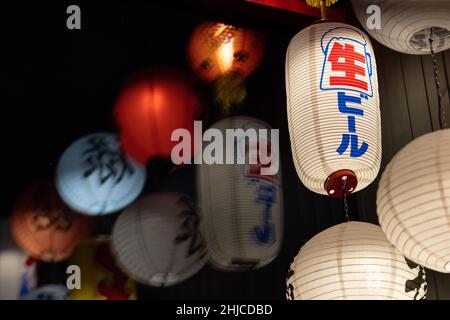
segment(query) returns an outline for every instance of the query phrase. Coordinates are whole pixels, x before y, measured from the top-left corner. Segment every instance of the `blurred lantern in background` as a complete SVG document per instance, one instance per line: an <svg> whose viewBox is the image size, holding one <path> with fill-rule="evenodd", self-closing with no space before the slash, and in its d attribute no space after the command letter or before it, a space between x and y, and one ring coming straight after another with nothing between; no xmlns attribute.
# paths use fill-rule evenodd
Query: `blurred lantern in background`
<svg viewBox="0 0 450 320"><path fill-rule="evenodd" d="M60 196L69 207L81 213L91 215L102 215L116 212L122 209L136 199L144 187L146 176L146 169L141 165L122 152L118 137L109 133L95 133L82 138L73 143L65 150L58 163L56 174L56 185Z"/></svg>
<svg viewBox="0 0 450 320"><path fill-rule="evenodd" d="M243 78L247 77L258 67L262 60L265 42L262 34L250 30L216 22L204 22L196 27L191 35L188 48L188 54L191 65L195 72L204 80L209 82L217 80L220 76L231 73L237 73Z"/></svg>
<svg viewBox="0 0 450 320"><path fill-rule="evenodd" d="M200 216L192 201L184 195L175 193L155 193L139 200L125 210L119 217L114 227L112 236L113 250L116 254L120 266L132 277L144 284L159 287L174 285L183 281L194 275L203 267L207 260L205 243L199 229Z"/></svg>
<svg viewBox="0 0 450 320"><path fill-rule="evenodd" d="M79 266L81 270L81 289L74 289L69 292L69 296L71 300L136 300L137 296L136 291L136 283L127 276L117 265L115 259L111 253L110 248L110 242L108 238L83 240L75 249L70 259L70 264Z"/></svg>
<svg viewBox="0 0 450 320"><path fill-rule="evenodd" d="M286 65L287 113L293 159L298 175L305 186L316 193L338 197L363 189L375 179L379 170L381 158L381 130L377 75L375 57L371 44L367 36L356 28L342 23L322 22L310 26L297 34L291 41L287 50Z"/></svg>
<svg viewBox="0 0 450 320"><path fill-rule="evenodd" d="M68 298L67 296L68 290L66 286L62 285L52 284L48 284L50 285L45 285L36 289L23 298L23 300L67 300Z"/></svg>
<svg viewBox="0 0 450 320"><path fill-rule="evenodd" d="M56 262L61 261L69 257L73 249L77 243L91 234L95 229L96 223L94 219L71 211L62 201L59 197L53 183L44 181L33 184L19 198L13 212L11 219L11 232L14 239L19 246L35 258L39 260L50 262Z"/></svg>
<svg viewBox="0 0 450 320"><path fill-rule="evenodd" d="M360 222L347 222L332 227L316 235L303 246L291 265L287 279L287 299L294 300L420 300L426 298L427 286L424 268L405 259L386 239L380 227L372 224Z"/></svg>
<svg viewBox="0 0 450 320"><path fill-rule="evenodd" d="M126 153L145 166L149 159L157 157L170 158L172 148L178 143L171 141L172 132L178 128L185 128L193 135L193 123L199 116L201 112L200 102L191 85L192 81L185 75L177 70L160 67L153 67L137 73L130 78L116 100L116 120L120 129L121 141Z"/></svg>
<svg viewBox="0 0 450 320"><path fill-rule="evenodd" d="M450 49L450 1L446 0L411 0L407 1L389 0L352 0L353 9L361 24L371 36L384 45L399 52L409 54L430 54L430 36L432 40L434 53ZM379 6L379 16L373 16L374 12L367 13L368 7L374 5ZM378 18L379 23L377 28L376 22Z"/></svg>
<svg viewBox="0 0 450 320"><path fill-rule="evenodd" d="M34 290L37 284L36 263L34 259L30 258L21 250L17 246L11 237L10 230L10 222L6 219L1 219L0 222L0 300L16 300L26 295L31 291Z"/></svg>
<svg viewBox="0 0 450 320"><path fill-rule="evenodd" d="M263 55L265 43L264 36L259 33L246 29L234 26L216 22L204 22L196 27L190 37L188 48L188 58L193 69L199 77L205 81L210 82L216 81L216 100L222 108L223 113L228 113L233 105L240 104L246 98L245 79L260 65Z"/></svg>
<svg viewBox="0 0 450 320"><path fill-rule="evenodd" d="M385 233L388 240L404 255L411 260L428 268L441 272L450 273L450 129L446 129L424 135L412 141L397 153L386 168L379 183L377 198L377 211L381 227Z"/></svg>
<svg viewBox="0 0 450 320"><path fill-rule="evenodd" d="M281 171L274 175L261 175L260 169L264 166L259 162L259 156L257 164L232 164L203 164L197 167L198 195L199 205L204 215L202 227L207 243L210 263L218 269L230 271L240 271L260 268L271 262L279 253L283 237L283 217ZM243 129L246 133L248 130L271 129L268 124L255 118L243 117L230 117L217 122L211 127L222 132L224 136L227 129ZM265 147L271 145L270 137L259 136L259 145L252 145L244 140L245 157L249 159L249 154L252 148L258 153L262 139L266 139ZM279 166L279 157L272 157L277 161Z"/></svg>

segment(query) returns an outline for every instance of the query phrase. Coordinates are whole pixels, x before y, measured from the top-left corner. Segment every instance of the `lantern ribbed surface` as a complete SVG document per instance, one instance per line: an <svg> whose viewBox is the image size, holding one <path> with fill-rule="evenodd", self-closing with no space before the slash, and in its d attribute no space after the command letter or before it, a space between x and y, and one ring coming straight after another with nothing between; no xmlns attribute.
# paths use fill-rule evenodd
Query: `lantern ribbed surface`
<svg viewBox="0 0 450 320"><path fill-rule="evenodd" d="M259 175L259 165L248 164L204 164L197 166L197 193L199 204L204 214L204 222L203 227L208 246L211 265L218 269L228 271L237 271L260 268L270 263L279 253L283 238L283 199L280 169L276 175L270 176ZM219 130L225 135L225 129L271 129L267 123L254 118L240 116L227 118L216 123L211 127Z"/></svg>
<svg viewBox="0 0 450 320"><path fill-rule="evenodd" d="M358 182L354 192L363 189L375 179L379 170L381 155L381 130L377 75L375 57L371 44L367 36L357 28L341 23L323 22L312 25L298 33L291 41L287 50L286 63L287 113L293 160L300 179L307 188L319 194L327 194L324 183L331 174L343 170L351 170L356 175Z"/></svg>
<svg viewBox="0 0 450 320"><path fill-rule="evenodd" d="M424 135L412 141L396 154L384 171L380 182L377 194L377 211L380 224L388 239L399 251L411 260L428 268L441 272L450 273L450 129L445 129Z"/></svg>
<svg viewBox="0 0 450 320"><path fill-rule="evenodd" d="M155 193L138 200L121 214L115 224L112 236L112 248L122 269L135 279L144 284L160 287L173 285L182 282L195 274L203 267L207 260L205 243L199 229L200 215L190 199L182 194L174 193Z"/></svg>
<svg viewBox="0 0 450 320"><path fill-rule="evenodd" d="M287 279L287 298L298 300L409 300L425 298L427 290L426 278L424 268L405 259L386 239L380 227L372 224L361 222L347 222L332 227L316 235L303 246L291 265Z"/></svg>
<svg viewBox="0 0 450 320"><path fill-rule="evenodd" d="M411 54L430 54L430 29L433 28L433 49L436 53L450 48L450 2L446 0L411 0L407 1L389 0L352 0L354 11L360 22L370 35L382 44L392 49L402 53ZM373 12L367 15L366 11L369 5L377 5L380 9L381 28L368 28L367 20L372 21Z"/></svg>
<svg viewBox="0 0 450 320"><path fill-rule="evenodd" d="M144 186L146 179L146 169L141 165L122 152L118 136L110 133L96 133L84 137L71 144L64 152L58 163L56 174L56 183L59 194L65 203L74 210L87 215L103 215L113 213L124 208L138 197Z"/></svg>

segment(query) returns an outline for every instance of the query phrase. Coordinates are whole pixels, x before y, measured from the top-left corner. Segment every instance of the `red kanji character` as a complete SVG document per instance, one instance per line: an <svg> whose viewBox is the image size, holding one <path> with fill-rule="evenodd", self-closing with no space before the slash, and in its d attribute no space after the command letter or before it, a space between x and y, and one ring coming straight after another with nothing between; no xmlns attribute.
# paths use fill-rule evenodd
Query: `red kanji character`
<svg viewBox="0 0 450 320"><path fill-rule="evenodd" d="M355 60L365 64L365 56L355 51L353 45L347 43L343 44L335 42L331 50L328 60L331 63L332 71L344 72L346 76L330 76L330 84L339 86L340 85L353 87L364 90L368 90L368 84L364 81L356 78L356 74L363 76L365 76L365 68L355 64ZM338 61L343 58L345 61Z"/></svg>

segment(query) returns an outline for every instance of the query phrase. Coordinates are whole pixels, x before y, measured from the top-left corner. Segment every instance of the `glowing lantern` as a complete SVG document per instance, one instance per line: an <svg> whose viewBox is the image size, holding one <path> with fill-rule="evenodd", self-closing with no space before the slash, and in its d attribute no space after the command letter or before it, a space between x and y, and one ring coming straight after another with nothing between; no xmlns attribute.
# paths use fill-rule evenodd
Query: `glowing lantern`
<svg viewBox="0 0 450 320"><path fill-rule="evenodd" d="M399 152L391 161L386 168L380 181L377 196L377 211L380 224L388 240L404 255L409 259L430 269L450 274L450 133L450 129L445 129L424 135L412 141Z"/></svg>
<svg viewBox="0 0 450 320"><path fill-rule="evenodd" d="M380 227L372 224L360 222L347 222L332 227L316 235L302 247L299 253L295 258L288 273L287 284L287 299L300 300L417 300L426 298L427 289L425 273L424 268L406 260L386 239Z"/></svg>
<svg viewBox="0 0 450 320"><path fill-rule="evenodd" d="M131 77L116 101L116 119L121 132L121 141L125 151L141 164L146 165L149 158L160 157L170 158L172 148L178 143L171 141L172 132L178 128L184 128L193 134L193 122L201 112L199 100L190 85L191 81L183 74L175 70L160 67L144 70Z"/></svg>
<svg viewBox="0 0 450 320"><path fill-rule="evenodd" d="M29 291L34 289L37 283L36 272L36 264L33 259L29 259L25 253L17 247L10 235L10 227L9 220L3 219L0 222L0 300L14 300L18 299L24 295L28 294Z"/></svg>
<svg viewBox="0 0 450 320"><path fill-rule="evenodd" d="M199 205L204 213L203 231L208 246L209 260L212 265L218 269L232 271L239 271L259 268L268 264L278 255L283 237L283 216L281 171L273 175L262 175L260 171L262 163L251 164L247 160L245 164L205 164L198 166L197 176ZM268 124L257 119L246 117L231 117L222 120L214 124L211 128L221 131L225 137L226 129L240 129L247 130L271 129ZM247 159L252 149L258 152L258 145L251 145L248 141L245 145L245 155ZM266 139L266 145L279 143L270 141L270 137L259 135L259 147L262 139ZM277 157L274 161L280 164Z"/></svg>
<svg viewBox="0 0 450 320"><path fill-rule="evenodd" d="M324 22L312 25L298 33L291 41L287 50L286 67L287 112L293 159L298 175L305 186L316 193L329 195L333 197L342 197L344 189L349 193L363 189L373 181L378 174L381 158L381 130L377 76L375 58L371 44L367 36L358 29L342 23Z"/></svg>
<svg viewBox="0 0 450 320"><path fill-rule="evenodd" d="M136 283L132 280L119 269L116 264L115 259L112 255L109 247L110 243L107 238L82 241L75 249L70 259L70 264L79 266L81 271L81 289L74 289L69 292L69 296L71 300L136 300Z"/></svg>
<svg viewBox="0 0 450 320"><path fill-rule="evenodd" d="M236 73L245 78L258 67L262 59L264 47L264 39L262 35L253 31L221 23L213 22L205 22L196 27L191 36L188 49L189 60L196 73L205 81L214 81L222 75L229 73Z"/></svg>
<svg viewBox="0 0 450 320"><path fill-rule="evenodd" d="M117 256L119 265L132 277L144 284L161 287L173 285L182 282L197 273L206 264L206 247L199 231L200 217L193 204L186 196L174 193L157 193L138 200L121 214L115 224L112 237L113 249Z"/></svg>
<svg viewBox="0 0 450 320"><path fill-rule="evenodd" d="M146 176L146 169L122 152L117 135L106 133L95 133L79 139L67 148L59 161L56 174L56 186L61 197L69 207L81 213L92 215L102 215L119 211L136 199L144 187Z"/></svg>
<svg viewBox="0 0 450 320"><path fill-rule="evenodd" d="M72 211L66 207L59 197L53 184L49 182L39 182L29 187L20 197L14 209L11 219L11 232L14 239L19 246L35 258L39 260L53 262L61 261L69 257L73 249L77 243L88 236L95 228L95 219L81 215Z"/></svg>
<svg viewBox="0 0 450 320"><path fill-rule="evenodd" d="M431 52L430 47L430 37L432 34L433 51L438 52L446 50L450 48L450 2L445 0L430 0L424 1L420 0L409 1L387 0L352 0L353 7L356 15L362 25L370 35L382 44L392 49L403 53L412 54L428 54ZM374 5L378 6L379 11L373 11ZM367 14L369 6L373 7ZM379 12L379 15L373 15Z"/></svg>

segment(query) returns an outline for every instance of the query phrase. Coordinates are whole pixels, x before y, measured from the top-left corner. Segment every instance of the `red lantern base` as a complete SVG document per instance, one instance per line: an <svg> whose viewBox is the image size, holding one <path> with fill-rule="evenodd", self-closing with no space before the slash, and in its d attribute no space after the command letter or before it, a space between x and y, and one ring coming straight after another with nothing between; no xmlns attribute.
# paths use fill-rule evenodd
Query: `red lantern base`
<svg viewBox="0 0 450 320"><path fill-rule="evenodd" d="M341 198L344 196L344 192L343 187L345 182L346 195L351 194L356 188L358 182L356 176L354 172L350 170L339 170L329 175L324 184L324 187L330 197L335 198Z"/></svg>

